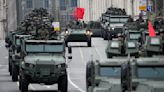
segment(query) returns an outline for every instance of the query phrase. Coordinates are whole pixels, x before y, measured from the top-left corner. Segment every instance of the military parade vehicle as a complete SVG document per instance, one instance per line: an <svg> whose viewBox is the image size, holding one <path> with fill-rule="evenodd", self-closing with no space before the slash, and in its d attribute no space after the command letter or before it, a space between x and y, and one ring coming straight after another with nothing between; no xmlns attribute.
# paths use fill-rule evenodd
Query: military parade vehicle
<svg viewBox="0 0 164 92"><path fill-rule="evenodd" d="M65 40L66 46L68 46L68 42L87 42L88 47L91 47L91 42L92 44L91 39L91 35L93 34L90 30L80 26L76 24L72 25L74 27L71 27L65 30Z"/></svg>
<svg viewBox="0 0 164 92"><path fill-rule="evenodd" d="M93 37L101 37L101 33L102 35L101 31L102 32L101 30L101 26L100 22L96 21L90 21L87 26L87 30L88 29L93 33L92 36Z"/></svg>
<svg viewBox="0 0 164 92"><path fill-rule="evenodd" d="M127 16L125 11L121 9L113 8L107 8L109 9L105 12L107 13L102 14L101 24L102 28L102 36L104 39L105 40L109 39L110 41L111 39L113 34L114 35L117 33L121 33L119 32L124 30L120 29L120 31L115 32L115 31L114 29L118 27L123 27L123 26L128 20L129 16Z"/></svg>
<svg viewBox="0 0 164 92"><path fill-rule="evenodd" d="M139 48L138 44L134 41L123 41L116 39L114 40L109 41L105 51L108 58L111 58L115 56L117 57L120 56L128 56L129 52L131 56L135 56L137 59L139 56L139 52L138 54Z"/></svg>
<svg viewBox="0 0 164 92"><path fill-rule="evenodd" d="M144 45L144 52L145 56L152 57L154 55L159 55L163 54L162 46L162 42L160 38L160 36L155 36L157 37L147 37L146 41Z"/></svg>
<svg viewBox="0 0 164 92"><path fill-rule="evenodd" d="M125 58L119 58L115 59L111 59L105 60L98 61L100 60L88 62L86 68L86 80L87 92L121 92L122 88L121 90L121 68L122 64L123 64L129 61L129 59Z"/></svg>
<svg viewBox="0 0 164 92"><path fill-rule="evenodd" d="M164 61L164 57L162 56L155 56L157 57L145 58L140 58L136 60L133 62L131 62L132 68L132 77L133 75L132 82L132 88L131 88L133 92L163 92L164 88L164 63L163 63Z"/></svg>
<svg viewBox="0 0 164 92"><path fill-rule="evenodd" d="M20 71L19 75L20 77L19 81L20 85L19 87L21 91L22 92L27 92L28 90L28 85L31 83L43 83L46 85L51 85L57 83L58 85L58 90L62 92L67 92L67 85L68 87L67 80L67 73L66 69L67 67L66 63L65 50L65 43L63 39L55 40L41 40L27 39L23 39L21 45L21 54L22 60L20 66ZM69 57L70 59L72 58L70 57ZM69 52L71 52L70 50Z"/></svg>

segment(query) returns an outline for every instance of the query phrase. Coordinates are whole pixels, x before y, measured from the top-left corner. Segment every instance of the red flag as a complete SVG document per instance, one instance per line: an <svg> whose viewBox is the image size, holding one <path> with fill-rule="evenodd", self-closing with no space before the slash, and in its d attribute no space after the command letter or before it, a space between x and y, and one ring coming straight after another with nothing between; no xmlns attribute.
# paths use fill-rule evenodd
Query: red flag
<svg viewBox="0 0 164 92"><path fill-rule="evenodd" d="M83 19L85 10L86 9L77 7L74 12L74 17L77 19Z"/></svg>
<svg viewBox="0 0 164 92"><path fill-rule="evenodd" d="M150 21L148 21L148 25L149 35L151 37L155 37L156 35L155 31Z"/></svg>

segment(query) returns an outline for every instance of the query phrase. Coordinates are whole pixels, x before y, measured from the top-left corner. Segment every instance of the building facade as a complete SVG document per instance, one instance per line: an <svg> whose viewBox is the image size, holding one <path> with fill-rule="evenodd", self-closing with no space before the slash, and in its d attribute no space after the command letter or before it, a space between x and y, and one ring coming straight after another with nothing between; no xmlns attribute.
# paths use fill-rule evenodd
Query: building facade
<svg viewBox="0 0 164 92"><path fill-rule="evenodd" d="M7 22L6 11L7 7L6 0L0 0L0 39L4 39L5 37L5 33L7 30Z"/></svg>

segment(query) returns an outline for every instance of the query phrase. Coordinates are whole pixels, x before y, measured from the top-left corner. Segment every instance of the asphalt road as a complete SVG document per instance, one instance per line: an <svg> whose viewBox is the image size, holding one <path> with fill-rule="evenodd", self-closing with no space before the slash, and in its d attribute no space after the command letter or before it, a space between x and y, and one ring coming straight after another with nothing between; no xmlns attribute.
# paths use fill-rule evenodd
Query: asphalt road
<svg viewBox="0 0 164 92"><path fill-rule="evenodd" d="M72 46L72 56L73 58L71 62L67 62L68 64L68 70L67 68L68 74L68 79L69 83L68 87L69 91L67 92L86 92L86 84L85 80L86 64L89 60L95 60L106 59L105 49L107 45L108 42L103 40L102 38L92 38L92 47L87 47L87 44L78 42L76 43L69 43L68 45ZM9 77L8 66L8 52L6 48L4 47L5 43L4 41L0 41L0 92L20 92L18 88L19 83L17 82L12 82L11 77L10 75ZM57 92L57 84L49 86L36 84L30 84L29 87L29 92Z"/></svg>

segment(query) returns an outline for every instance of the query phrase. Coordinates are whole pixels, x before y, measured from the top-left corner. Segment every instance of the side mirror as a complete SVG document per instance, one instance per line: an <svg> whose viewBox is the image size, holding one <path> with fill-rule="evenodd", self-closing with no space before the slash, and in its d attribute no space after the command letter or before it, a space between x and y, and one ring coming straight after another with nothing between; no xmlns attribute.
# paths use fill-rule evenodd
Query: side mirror
<svg viewBox="0 0 164 92"><path fill-rule="evenodd" d="M72 47L69 46L68 49L68 53L71 54L72 54Z"/></svg>
<svg viewBox="0 0 164 92"><path fill-rule="evenodd" d="M19 45L17 48L17 53L20 53L21 51L21 47Z"/></svg>

